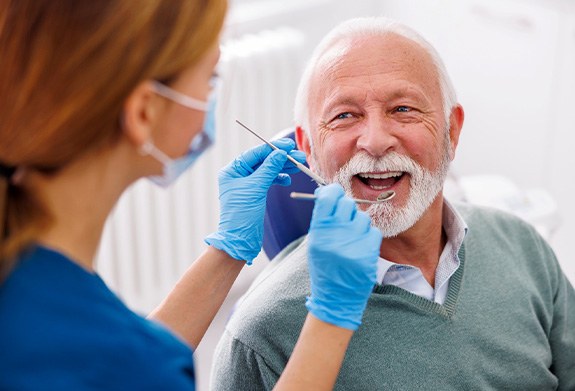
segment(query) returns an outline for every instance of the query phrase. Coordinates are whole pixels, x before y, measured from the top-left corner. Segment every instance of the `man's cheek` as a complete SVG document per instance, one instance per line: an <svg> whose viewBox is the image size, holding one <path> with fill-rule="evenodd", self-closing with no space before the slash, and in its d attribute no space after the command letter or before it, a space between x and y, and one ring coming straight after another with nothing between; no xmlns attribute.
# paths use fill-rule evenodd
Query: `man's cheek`
<svg viewBox="0 0 575 391"><path fill-rule="evenodd" d="M322 168L326 174L333 177L336 173L342 167L348 162L347 155L346 151L344 149L335 147L331 148L327 145L325 146L327 147L324 151L322 162Z"/></svg>

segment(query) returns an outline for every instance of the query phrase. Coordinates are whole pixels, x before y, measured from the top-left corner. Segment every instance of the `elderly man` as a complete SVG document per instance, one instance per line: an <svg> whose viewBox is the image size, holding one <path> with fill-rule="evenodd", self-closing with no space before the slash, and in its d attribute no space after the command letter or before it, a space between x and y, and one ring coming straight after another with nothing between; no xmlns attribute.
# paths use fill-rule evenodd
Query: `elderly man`
<svg viewBox="0 0 575 391"><path fill-rule="evenodd" d="M397 194L391 201L366 207L374 224L385 234L380 251L378 280L365 311L362 324L351 342L335 388L343 390L388 390L509 389L534 390L575 390L575 293L560 268L551 249L529 225L502 212L449 203L441 193L450 161L454 156L464 116L443 64L435 50L413 30L383 18L350 20L332 31L317 48L300 84L296 106L297 140L312 168L329 182L340 182L350 196L374 200L382 191L393 190ZM306 316L305 297L310 294L306 255L306 238L290 244L258 278L235 311L216 350L212 380L213 390L271 390L288 360Z"/></svg>

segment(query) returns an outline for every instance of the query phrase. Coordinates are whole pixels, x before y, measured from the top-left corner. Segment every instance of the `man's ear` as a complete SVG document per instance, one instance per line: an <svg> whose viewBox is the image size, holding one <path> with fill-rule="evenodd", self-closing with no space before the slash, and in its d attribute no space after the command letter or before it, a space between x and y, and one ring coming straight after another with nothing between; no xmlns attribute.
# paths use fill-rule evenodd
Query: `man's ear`
<svg viewBox="0 0 575 391"><path fill-rule="evenodd" d="M297 146L298 149L306 154L306 158L308 161L311 156L311 152L310 141L307 134L305 130L304 130L299 126L297 126L295 130L295 139Z"/></svg>
<svg viewBox="0 0 575 391"><path fill-rule="evenodd" d="M152 130L157 120L159 99L156 99L156 95L153 90L153 84L149 81L144 81L137 86L131 93L125 101L121 120L122 130L127 137L129 141L138 147L148 140L152 137Z"/></svg>
<svg viewBox="0 0 575 391"><path fill-rule="evenodd" d="M457 104L457 105L453 107L450 117L450 127L449 131L450 141L450 157L452 161L455 157L455 153L459 140L460 135L464 120L464 111L461 105Z"/></svg>

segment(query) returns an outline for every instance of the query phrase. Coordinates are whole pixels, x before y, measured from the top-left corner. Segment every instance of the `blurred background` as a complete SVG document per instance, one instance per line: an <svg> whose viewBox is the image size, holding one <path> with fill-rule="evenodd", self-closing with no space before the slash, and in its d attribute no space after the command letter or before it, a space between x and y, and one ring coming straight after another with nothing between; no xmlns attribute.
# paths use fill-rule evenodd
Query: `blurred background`
<svg viewBox="0 0 575 391"><path fill-rule="evenodd" d="M568 278L575 284L575 206L573 202L575 191L575 109L575 2L566 0L230 0L231 9L222 38L222 56L219 70L223 83L218 105L217 144L169 190L158 189L143 179L123 196L108 222L97 261L99 271L108 284L136 311L145 314L158 305L188 266L204 249L203 237L217 228L218 215L217 170L244 150L260 143L235 123L236 118L268 138L292 125L292 107L298 81L306 60L317 43L336 24L351 17L385 15L402 21L419 31L436 47L446 64L466 115L459 146L446 189L447 196L506 209L532 223L553 247ZM207 390L213 350L233 306L268 261L263 251L251 267L245 268L195 354L199 391Z"/></svg>

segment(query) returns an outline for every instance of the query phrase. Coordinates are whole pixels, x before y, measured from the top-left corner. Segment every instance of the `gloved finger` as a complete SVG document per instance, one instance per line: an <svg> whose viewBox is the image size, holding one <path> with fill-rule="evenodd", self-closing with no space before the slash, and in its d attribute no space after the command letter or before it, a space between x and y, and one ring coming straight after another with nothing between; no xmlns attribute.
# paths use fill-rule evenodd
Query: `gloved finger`
<svg viewBox="0 0 575 391"><path fill-rule="evenodd" d="M377 248L381 247L383 236L382 232L377 228L373 227L371 227L369 232L367 241L368 243L367 245L370 247L377 247Z"/></svg>
<svg viewBox="0 0 575 391"><path fill-rule="evenodd" d="M254 172L251 177L264 187L269 188L274 181L280 173L287 159L287 153L282 150L277 150L272 152Z"/></svg>
<svg viewBox="0 0 575 391"><path fill-rule="evenodd" d="M282 173L280 173L274 180L272 184L275 185L285 186L289 186L291 183L291 178L288 174Z"/></svg>
<svg viewBox="0 0 575 391"><path fill-rule="evenodd" d="M265 144L253 148L244 152L223 168L220 172L220 176L235 178L246 177L252 174L268 155L273 151L272 148Z"/></svg>
<svg viewBox="0 0 575 391"><path fill-rule="evenodd" d="M280 138L278 139L272 140L271 143L280 149L284 150L284 151L288 152L292 151L295 147L295 141L289 138Z"/></svg>
<svg viewBox="0 0 575 391"><path fill-rule="evenodd" d="M246 166L252 169L252 172L264 161L273 150L271 147L266 144L261 145L257 146L243 152L236 160L240 162L242 166Z"/></svg>
<svg viewBox="0 0 575 391"><path fill-rule="evenodd" d="M262 144L243 152L233 163L233 167L238 176L247 176L259 168L260 165L273 150L268 144ZM284 151L289 152L295 148L295 142L288 138L282 138L273 141L272 144ZM299 162L302 157L297 155L295 157ZM291 161L290 166L297 170ZM303 158L305 162L305 153Z"/></svg>
<svg viewBox="0 0 575 391"><path fill-rule="evenodd" d="M289 152L289 155L299 162L301 163L305 163L306 159L306 154L301 151L297 150L293 150ZM284 166L282 172L287 173L295 173L299 171L299 168L296 167L295 164L288 160Z"/></svg>
<svg viewBox="0 0 575 391"><path fill-rule="evenodd" d="M370 230L371 228L371 217L365 212L361 210L358 210L354 217L353 222L355 229L356 227L356 232L366 232Z"/></svg>
<svg viewBox="0 0 575 391"><path fill-rule="evenodd" d="M343 222L347 222L352 221L355 215L357 208L355 202L348 197L344 196L339 199L337 203L335 208L334 215L338 221Z"/></svg>
<svg viewBox="0 0 575 391"><path fill-rule="evenodd" d="M340 184L331 184L317 188L314 193L316 197L315 205L312 214L312 220L317 220L324 219L333 215L338 201L345 193Z"/></svg>
<svg viewBox="0 0 575 391"><path fill-rule="evenodd" d="M246 177L250 175L254 172L254 168L253 168L246 163L245 160L240 157L238 157L231 162L220 171L220 177L226 177L237 178Z"/></svg>
<svg viewBox="0 0 575 391"><path fill-rule="evenodd" d="M295 150L295 149L291 151L290 150L289 155L301 163L305 163L306 161L306 154L303 152L299 150Z"/></svg>

